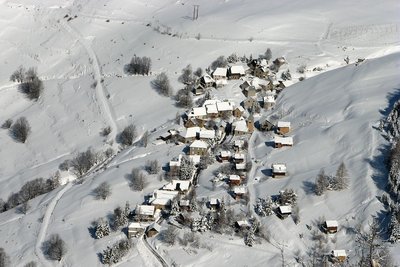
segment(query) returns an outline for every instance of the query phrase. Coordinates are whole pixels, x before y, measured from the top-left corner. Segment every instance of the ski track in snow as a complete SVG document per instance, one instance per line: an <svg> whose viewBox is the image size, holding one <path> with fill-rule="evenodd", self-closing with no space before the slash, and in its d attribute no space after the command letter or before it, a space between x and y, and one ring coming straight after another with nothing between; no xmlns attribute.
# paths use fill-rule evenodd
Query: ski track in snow
<svg viewBox="0 0 400 267"><path fill-rule="evenodd" d="M105 95L105 89L102 83L102 77L101 70L96 53L93 49L90 44L88 44L84 37L82 37L80 33L67 23L60 19L60 24L71 36L79 41L86 51L90 59L90 61L93 67L95 79L97 83L96 88L96 94L97 100L101 102L100 106L102 113L104 113L109 126L111 127L112 133L108 137L109 140L114 140L117 134L118 128L115 122L115 115Z"/></svg>
<svg viewBox="0 0 400 267"><path fill-rule="evenodd" d="M149 249L148 248L145 243L144 237L142 235L142 237L138 239L138 241L136 245L136 247L139 253L143 260L143 262L147 264L147 266L156 266L156 267L165 265L161 264L156 255L154 255L152 251Z"/></svg>
<svg viewBox="0 0 400 267"><path fill-rule="evenodd" d="M41 246L43 242L46 235L47 229L49 225L51 217L56 206L58 202L67 191L72 187L72 183L68 183L62 190L60 190L48 205L44 216L42 222L35 246L35 253L41 263L46 266L49 266L47 260L45 259L43 254L41 250Z"/></svg>

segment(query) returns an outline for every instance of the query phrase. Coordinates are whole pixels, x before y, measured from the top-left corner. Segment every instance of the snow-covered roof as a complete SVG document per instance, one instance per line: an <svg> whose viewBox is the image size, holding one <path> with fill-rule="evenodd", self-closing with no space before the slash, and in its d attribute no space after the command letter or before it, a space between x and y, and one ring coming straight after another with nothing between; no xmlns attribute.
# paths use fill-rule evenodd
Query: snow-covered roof
<svg viewBox="0 0 400 267"><path fill-rule="evenodd" d="M245 73L244 67L240 65L234 65L236 66L231 66L230 69L231 74L237 74L244 75Z"/></svg>
<svg viewBox="0 0 400 267"><path fill-rule="evenodd" d="M286 145L293 145L293 138L291 137L285 137L275 136L274 138L274 142L276 143L280 143Z"/></svg>
<svg viewBox="0 0 400 267"><path fill-rule="evenodd" d="M154 197L157 198L173 199L174 197L178 195L179 192L178 191L162 190L155 190L153 194Z"/></svg>
<svg viewBox="0 0 400 267"><path fill-rule="evenodd" d="M210 75L206 74L202 76L202 78L206 84L207 83L214 82L214 80Z"/></svg>
<svg viewBox="0 0 400 267"><path fill-rule="evenodd" d="M231 156L231 152L230 151L226 151L224 150L225 151L220 151L220 156L223 157L230 157Z"/></svg>
<svg viewBox="0 0 400 267"><path fill-rule="evenodd" d="M291 206L280 206L278 207L281 214L286 214L291 213Z"/></svg>
<svg viewBox="0 0 400 267"><path fill-rule="evenodd" d="M234 107L233 103L228 101L223 101L225 102L219 102L217 103L217 107L218 111L232 111Z"/></svg>
<svg viewBox="0 0 400 267"><path fill-rule="evenodd" d="M216 82L215 82L217 86L223 85L227 85L228 83L226 79L218 79L220 80L216 80Z"/></svg>
<svg viewBox="0 0 400 267"><path fill-rule="evenodd" d="M286 164L280 163L275 163L277 164L272 164L272 171L275 173L285 173L287 169Z"/></svg>
<svg viewBox="0 0 400 267"><path fill-rule="evenodd" d="M181 164L182 154L178 154L180 155L178 157L173 159L169 162L169 166L172 167L170 166L175 166L179 167Z"/></svg>
<svg viewBox="0 0 400 267"><path fill-rule="evenodd" d="M289 127L290 129L290 124L291 126L290 122L282 121L278 121L278 125L277 123L278 128L285 127Z"/></svg>
<svg viewBox="0 0 400 267"><path fill-rule="evenodd" d="M216 99L209 99L205 101L203 105L204 106L211 105L215 105L219 102L221 102L220 100Z"/></svg>
<svg viewBox="0 0 400 267"><path fill-rule="evenodd" d="M243 153L235 153L233 157L235 158L233 159L245 159L245 154Z"/></svg>
<svg viewBox="0 0 400 267"><path fill-rule="evenodd" d="M190 201L188 200L180 200L179 203L180 206L189 206L190 205Z"/></svg>
<svg viewBox="0 0 400 267"><path fill-rule="evenodd" d="M195 164L201 163L200 162L201 156L199 155L189 155L189 159Z"/></svg>
<svg viewBox="0 0 400 267"><path fill-rule="evenodd" d="M190 127L185 130L185 131L180 134L182 137L187 138L195 138L197 134L197 132L201 131L200 130L200 127L196 126L194 127Z"/></svg>
<svg viewBox="0 0 400 267"><path fill-rule="evenodd" d="M236 163L235 168L236 166L236 170L244 170L246 167L246 163Z"/></svg>
<svg viewBox="0 0 400 267"><path fill-rule="evenodd" d="M212 75L214 76L212 77L218 76L222 76L226 77L227 73L227 68L222 68L220 67L218 68L214 71Z"/></svg>
<svg viewBox="0 0 400 267"><path fill-rule="evenodd" d="M215 103L213 104L209 104L205 106L207 114L213 114L218 113L218 110L216 105Z"/></svg>
<svg viewBox="0 0 400 267"><path fill-rule="evenodd" d="M247 124L245 120L238 120L233 123L234 130L237 131L242 132L246 132L244 133L248 132L248 129Z"/></svg>
<svg viewBox="0 0 400 267"><path fill-rule="evenodd" d="M244 144L244 140L235 140L234 142L234 146L238 147L242 147Z"/></svg>
<svg viewBox="0 0 400 267"><path fill-rule="evenodd" d="M238 175L229 175L229 180L231 180L235 181L240 180L240 176Z"/></svg>
<svg viewBox="0 0 400 267"><path fill-rule="evenodd" d="M137 205L136 210L136 214L149 216L153 216L155 211L155 207L150 205Z"/></svg>
<svg viewBox="0 0 400 267"><path fill-rule="evenodd" d="M250 225L249 221L247 220L243 220L235 222L237 223L239 227L249 227Z"/></svg>
<svg viewBox="0 0 400 267"><path fill-rule="evenodd" d="M238 109L240 112L244 112L245 111L243 107L242 106L238 106L234 109Z"/></svg>
<svg viewBox="0 0 400 267"><path fill-rule="evenodd" d="M246 188L244 187L235 187L233 191L234 191L235 194L245 194L246 192Z"/></svg>
<svg viewBox="0 0 400 267"><path fill-rule="evenodd" d="M154 222L148 226L147 229L148 230L153 229L157 231L158 232L160 232L161 228L161 225L155 222Z"/></svg>
<svg viewBox="0 0 400 267"><path fill-rule="evenodd" d="M335 220L327 220L326 222L326 226L329 227L338 227L338 222Z"/></svg>
<svg viewBox="0 0 400 267"><path fill-rule="evenodd" d="M152 200L151 203L153 205L168 205L170 203L171 199L167 198L156 198Z"/></svg>
<svg viewBox="0 0 400 267"><path fill-rule="evenodd" d="M201 116L205 116L207 115L206 108L204 107L195 107L195 109L194 107L189 115L189 117L193 117L192 116L196 117Z"/></svg>
<svg viewBox="0 0 400 267"><path fill-rule="evenodd" d="M133 222L128 225L128 230L131 229L145 229L146 227L146 225L140 222Z"/></svg>
<svg viewBox="0 0 400 267"><path fill-rule="evenodd" d="M209 202L211 206L212 205L218 205L220 202L221 201L217 198L211 198Z"/></svg>
<svg viewBox="0 0 400 267"><path fill-rule="evenodd" d="M190 180L172 180L171 182L163 186L163 189L166 190L176 190L179 183L179 185L180 190L186 191L187 190L190 188L191 182Z"/></svg>
<svg viewBox="0 0 400 267"><path fill-rule="evenodd" d="M275 102L275 97L272 95L268 95L264 97L264 102L267 103L275 103L276 101Z"/></svg>
<svg viewBox="0 0 400 267"><path fill-rule="evenodd" d="M190 148L203 148L207 149L208 148L208 144L205 142L201 140L195 140L190 146Z"/></svg>
<svg viewBox="0 0 400 267"><path fill-rule="evenodd" d="M212 130L201 129L199 133L199 137L201 138L210 139L214 139L215 137L215 132L216 131Z"/></svg>
<svg viewBox="0 0 400 267"><path fill-rule="evenodd" d="M347 257L346 251L344 250L333 250L332 253L333 256L336 257Z"/></svg>

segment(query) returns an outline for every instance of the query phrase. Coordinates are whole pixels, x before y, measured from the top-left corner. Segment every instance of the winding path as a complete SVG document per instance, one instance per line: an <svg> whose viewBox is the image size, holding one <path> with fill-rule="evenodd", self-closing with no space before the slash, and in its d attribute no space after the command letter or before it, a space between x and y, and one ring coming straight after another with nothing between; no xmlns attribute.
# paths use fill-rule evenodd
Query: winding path
<svg viewBox="0 0 400 267"><path fill-rule="evenodd" d="M138 239L137 248L142 257L146 262L147 263L152 265L153 266L161 266L166 267L170 266L167 263L162 257L154 248L150 246L145 235L142 236L142 237ZM151 253L149 255L148 251L149 252ZM147 250L148 252L145 251Z"/></svg>
<svg viewBox="0 0 400 267"><path fill-rule="evenodd" d="M101 103L100 108L102 114L105 114L105 118L112 131L108 138L110 140L115 140L116 135L118 130L117 126L115 122L115 115L113 111L110 106L105 93L105 89L102 82L102 77L101 70L96 53L91 46L83 36L76 30L66 22L61 19L59 22L60 24L72 37L77 39L85 49L89 57L91 63L93 67L96 84L96 96L97 100Z"/></svg>

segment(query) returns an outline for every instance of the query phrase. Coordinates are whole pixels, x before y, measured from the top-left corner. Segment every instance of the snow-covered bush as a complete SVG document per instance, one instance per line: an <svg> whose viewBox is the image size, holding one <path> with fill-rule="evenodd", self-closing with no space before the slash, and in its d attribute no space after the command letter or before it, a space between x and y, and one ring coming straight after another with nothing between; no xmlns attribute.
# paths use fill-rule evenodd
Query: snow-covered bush
<svg viewBox="0 0 400 267"><path fill-rule="evenodd" d="M186 158L182 158L179 172L179 176L181 180L188 180L192 178L194 173L196 170L196 168L192 160Z"/></svg>
<svg viewBox="0 0 400 267"><path fill-rule="evenodd" d="M177 232L174 226L170 225L166 229L161 232L160 237L163 242L172 246L173 244L174 246L177 236Z"/></svg>
<svg viewBox="0 0 400 267"><path fill-rule="evenodd" d="M112 218L113 222L112 227L113 225L113 230L115 231L128 224L128 218L129 214L123 209L120 206L115 209L114 210L113 216Z"/></svg>
<svg viewBox="0 0 400 267"><path fill-rule="evenodd" d="M193 100L190 91L189 87L184 87L186 88L181 89L176 93L175 98L176 102L176 106L179 107L188 109L192 107L193 105Z"/></svg>
<svg viewBox="0 0 400 267"><path fill-rule="evenodd" d="M102 182L98 187L96 187L93 191L96 197L96 199L102 199L104 200L111 195L111 188L110 184L106 182Z"/></svg>
<svg viewBox="0 0 400 267"><path fill-rule="evenodd" d="M147 172L150 174L157 174L160 170L160 168L158 160L150 160L152 161L147 161L146 163L146 167L145 167Z"/></svg>
<svg viewBox="0 0 400 267"><path fill-rule="evenodd" d="M221 67L226 67L228 65L228 61L226 60L224 56L219 56L216 60L212 62L211 67L211 69L215 70L216 68Z"/></svg>
<svg viewBox="0 0 400 267"><path fill-rule="evenodd" d="M282 191L280 191L279 202L280 200L281 205L288 205L295 206L297 203L297 195L294 191L294 190L289 188Z"/></svg>
<svg viewBox="0 0 400 267"><path fill-rule="evenodd" d="M2 124L1 128L5 129L9 129L12 125L13 121L12 119L8 119Z"/></svg>
<svg viewBox="0 0 400 267"><path fill-rule="evenodd" d="M262 217L269 216L275 213L273 212L274 206L274 204L270 196L269 196L265 198L258 198L256 203L254 209L256 213L257 214Z"/></svg>
<svg viewBox="0 0 400 267"><path fill-rule="evenodd" d="M151 67L151 59L148 57L139 57L135 55L134 56L131 60L130 65L129 63L126 67L126 71L130 74L134 75L136 74L143 75L147 75L150 73Z"/></svg>
<svg viewBox="0 0 400 267"><path fill-rule="evenodd" d="M102 256L102 260L103 264L107 264L109 265L117 263L128 253L132 246L131 242L126 239L124 239L117 242L113 245L108 247L103 251Z"/></svg>
<svg viewBox="0 0 400 267"><path fill-rule="evenodd" d="M110 233L110 226L108 222L102 218L95 223L95 237L98 239L103 238L101 237L108 236Z"/></svg>

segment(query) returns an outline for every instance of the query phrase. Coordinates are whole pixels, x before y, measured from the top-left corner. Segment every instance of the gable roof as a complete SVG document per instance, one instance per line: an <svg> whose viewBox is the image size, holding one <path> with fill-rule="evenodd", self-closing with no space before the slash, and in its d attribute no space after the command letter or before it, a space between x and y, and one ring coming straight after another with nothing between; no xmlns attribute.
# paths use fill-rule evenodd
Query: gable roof
<svg viewBox="0 0 400 267"><path fill-rule="evenodd" d="M196 126L194 127L190 127L188 128L183 132L179 134L184 138L195 138L197 134L197 132L201 131L200 130L200 127Z"/></svg>
<svg viewBox="0 0 400 267"><path fill-rule="evenodd" d="M161 228L161 225L155 222L154 222L147 227L147 231L152 230L157 230L155 231L160 232Z"/></svg>
<svg viewBox="0 0 400 267"><path fill-rule="evenodd" d="M275 136L274 138L274 142L276 143L280 143L286 145L293 145L293 138L291 137L285 137Z"/></svg>
<svg viewBox="0 0 400 267"><path fill-rule="evenodd" d="M150 205L137 205L136 210L135 209L136 214L148 216L153 216L155 212L155 207Z"/></svg>
<svg viewBox="0 0 400 267"><path fill-rule="evenodd" d="M275 97L272 95L268 95L264 97L264 102L267 103L275 103L276 101L275 102Z"/></svg>
<svg viewBox="0 0 400 267"><path fill-rule="evenodd" d="M229 180L231 180L235 181L240 180L240 176L238 175L229 175Z"/></svg>
<svg viewBox="0 0 400 267"><path fill-rule="evenodd" d="M189 117L196 116L194 117L201 116L205 116L207 115L206 108L204 107L196 107L194 108L193 108L189 115Z"/></svg>
<svg viewBox="0 0 400 267"><path fill-rule="evenodd" d="M244 133L248 132L248 129L247 124L245 120L238 120L233 123L234 130L237 131L242 132L246 132Z"/></svg>
<svg viewBox="0 0 400 267"><path fill-rule="evenodd" d="M182 154L178 154L180 155L176 158L173 158L169 163L170 168L172 166L174 166L179 167L181 164Z"/></svg>
<svg viewBox="0 0 400 267"><path fill-rule="evenodd" d="M218 111L222 112L223 111L231 111L233 110L233 106L234 106L231 102L225 101L223 102L219 102L217 103L217 107Z"/></svg>
<svg viewBox="0 0 400 267"><path fill-rule="evenodd" d="M199 137L201 138L210 139L214 139L215 137L215 132L216 131L212 130L201 129L199 133Z"/></svg>
<svg viewBox="0 0 400 267"><path fill-rule="evenodd" d="M207 149L208 148L208 144L205 142L201 140L195 140L190 146L190 148L203 148Z"/></svg>
<svg viewBox="0 0 400 267"><path fill-rule="evenodd" d="M221 76L226 77L227 73L227 68L223 68L219 67L220 68L216 68L216 70L212 73L213 77L217 76Z"/></svg>
<svg viewBox="0 0 400 267"><path fill-rule="evenodd" d="M338 227L338 222L335 220L327 220L326 222L326 226L329 227Z"/></svg>
<svg viewBox="0 0 400 267"><path fill-rule="evenodd" d="M278 208L281 214L287 214L291 213L291 206L279 206Z"/></svg>
<svg viewBox="0 0 400 267"><path fill-rule="evenodd" d="M243 66L239 65L233 65L235 66L231 66L230 69L230 73L233 74L238 74L243 75L245 74L245 70L244 70Z"/></svg>
<svg viewBox="0 0 400 267"><path fill-rule="evenodd" d="M279 128L284 127L289 127L290 129L291 123L290 122L282 121L278 121L278 124L277 125Z"/></svg>
<svg viewBox="0 0 400 267"><path fill-rule="evenodd" d="M191 181L189 180L172 180L171 182L163 186L163 189L166 190L178 190L178 184L181 191L185 191L189 189L191 184Z"/></svg>
<svg viewBox="0 0 400 267"><path fill-rule="evenodd" d="M206 74L202 76L201 79L206 83L211 83L216 81L208 74Z"/></svg>
<svg viewBox="0 0 400 267"><path fill-rule="evenodd" d="M272 164L272 171L278 173L282 173L286 172L287 169L286 164L280 163L275 163L277 164Z"/></svg>
<svg viewBox="0 0 400 267"><path fill-rule="evenodd" d="M245 194L246 192L246 188L244 187L235 187L233 191L234 191L235 194Z"/></svg>

